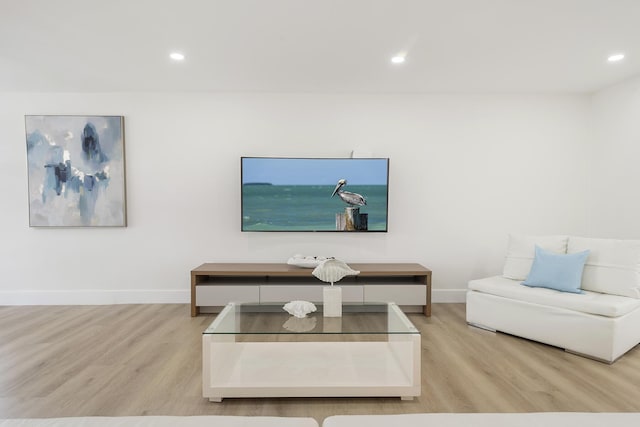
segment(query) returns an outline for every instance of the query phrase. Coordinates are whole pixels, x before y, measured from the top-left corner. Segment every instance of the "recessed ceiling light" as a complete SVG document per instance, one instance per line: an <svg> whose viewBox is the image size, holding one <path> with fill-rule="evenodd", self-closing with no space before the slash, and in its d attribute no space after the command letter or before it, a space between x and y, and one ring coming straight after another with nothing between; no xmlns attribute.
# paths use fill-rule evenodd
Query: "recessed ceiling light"
<svg viewBox="0 0 640 427"><path fill-rule="evenodd" d="M617 53L619 54L614 54L610 56L607 58L608 62L617 62L623 59L624 59L625 55L621 53Z"/></svg>
<svg viewBox="0 0 640 427"><path fill-rule="evenodd" d="M405 62L405 57L403 56L395 56L391 58L391 62L395 64L400 64Z"/></svg>
<svg viewBox="0 0 640 427"><path fill-rule="evenodd" d="M185 57L182 53L176 52L174 52L169 55L172 60L177 61L181 61L185 59Z"/></svg>

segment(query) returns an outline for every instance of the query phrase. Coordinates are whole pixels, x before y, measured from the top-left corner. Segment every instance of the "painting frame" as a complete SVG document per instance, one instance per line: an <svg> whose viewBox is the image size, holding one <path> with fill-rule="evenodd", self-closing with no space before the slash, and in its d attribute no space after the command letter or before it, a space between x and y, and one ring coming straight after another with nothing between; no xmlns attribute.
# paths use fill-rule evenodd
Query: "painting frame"
<svg viewBox="0 0 640 427"><path fill-rule="evenodd" d="M114 115L25 115L25 130L27 162L29 226L38 228L75 227L127 227L125 140L124 116Z"/></svg>

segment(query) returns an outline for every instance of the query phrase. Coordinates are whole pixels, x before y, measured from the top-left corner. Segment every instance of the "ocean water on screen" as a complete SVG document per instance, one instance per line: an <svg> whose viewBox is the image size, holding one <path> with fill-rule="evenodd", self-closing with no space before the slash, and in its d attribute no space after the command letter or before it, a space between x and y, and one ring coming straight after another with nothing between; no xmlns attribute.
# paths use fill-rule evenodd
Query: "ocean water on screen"
<svg viewBox="0 0 640 427"><path fill-rule="evenodd" d="M348 205L339 198L337 194L331 198L335 186L309 185L260 185L244 184L242 191L242 229L246 231L336 231L336 213L342 213ZM368 231L385 231L387 227L387 185L355 185L349 186L348 190L362 195L367 199L367 205L360 207L360 213L368 213Z"/></svg>

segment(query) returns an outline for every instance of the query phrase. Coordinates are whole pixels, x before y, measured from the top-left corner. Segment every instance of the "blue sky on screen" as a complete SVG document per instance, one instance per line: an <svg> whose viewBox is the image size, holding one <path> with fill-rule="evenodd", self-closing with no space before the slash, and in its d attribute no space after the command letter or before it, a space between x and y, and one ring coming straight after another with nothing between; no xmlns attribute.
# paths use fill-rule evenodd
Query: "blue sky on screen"
<svg viewBox="0 0 640 427"><path fill-rule="evenodd" d="M388 159L316 159L282 158L242 158L242 183L270 183L274 185L335 185L339 179L346 179L349 185L387 185Z"/></svg>

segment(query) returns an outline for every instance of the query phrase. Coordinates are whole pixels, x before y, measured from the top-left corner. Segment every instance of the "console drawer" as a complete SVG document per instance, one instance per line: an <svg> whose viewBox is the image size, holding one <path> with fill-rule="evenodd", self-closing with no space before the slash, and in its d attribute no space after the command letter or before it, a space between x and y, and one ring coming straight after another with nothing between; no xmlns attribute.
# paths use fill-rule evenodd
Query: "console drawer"
<svg viewBox="0 0 640 427"><path fill-rule="evenodd" d="M426 287L423 285L393 284L387 284L383 285L364 285L364 302L394 302L398 305L424 305L426 300Z"/></svg>
<svg viewBox="0 0 640 427"><path fill-rule="evenodd" d="M223 306L231 302L260 302L260 287L256 285L200 285L196 287L196 305L201 306Z"/></svg>
<svg viewBox="0 0 640 427"><path fill-rule="evenodd" d="M323 299L323 285L266 285L260 287L260 302L287 302L295 300L299 300L308 301L316 303L322 303ZM354 302L361 303L363 300L363 286L341 286L343 302Z"/></svg>

